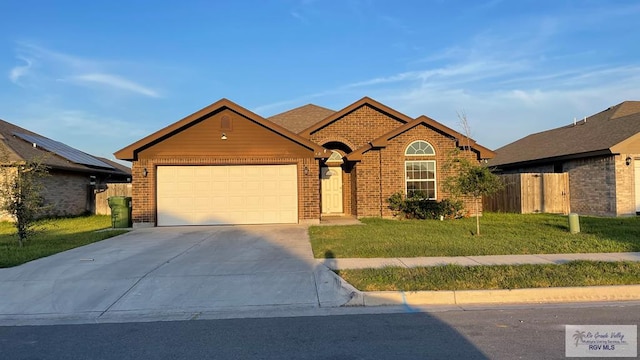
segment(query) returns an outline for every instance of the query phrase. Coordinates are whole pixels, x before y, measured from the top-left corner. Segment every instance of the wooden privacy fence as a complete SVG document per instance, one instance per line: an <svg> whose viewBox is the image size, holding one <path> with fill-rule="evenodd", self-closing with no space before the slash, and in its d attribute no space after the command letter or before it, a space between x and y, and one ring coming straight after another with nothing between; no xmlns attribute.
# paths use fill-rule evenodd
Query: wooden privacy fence
<svg viewBox="0 0 640 360"><path fill-rule="evenodd" d="M483 199L483 210L496 212L529 213L553 213L568 214L570 210L569 185L569 173L521 173L519 174L508 174L500 175L505 184L505 188L499 192Z"/></svg>
<svg viewBox="0 0 640 360"><path fill-rule="evenodd" d="M132 197L132 185L129 183L108 183L106 190L95 193L95 214L100 215L110 215L111 211L107 199L112 196L125 196Z"/></svg>

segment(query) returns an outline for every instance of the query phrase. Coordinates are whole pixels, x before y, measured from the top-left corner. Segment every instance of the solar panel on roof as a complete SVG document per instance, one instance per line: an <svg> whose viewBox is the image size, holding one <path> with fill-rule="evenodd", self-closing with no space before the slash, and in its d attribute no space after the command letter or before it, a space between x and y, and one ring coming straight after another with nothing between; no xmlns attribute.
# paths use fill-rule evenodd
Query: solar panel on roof
<svg viewBox="0 0 640 360"><path fill-rule="evenodd" d="M110 169L114 169L114 167L87 154L81 151L59 142L46 138L40 136L21 133L14 133L14 135L22 139L48 151L56 154L74 163Z"/></svg>

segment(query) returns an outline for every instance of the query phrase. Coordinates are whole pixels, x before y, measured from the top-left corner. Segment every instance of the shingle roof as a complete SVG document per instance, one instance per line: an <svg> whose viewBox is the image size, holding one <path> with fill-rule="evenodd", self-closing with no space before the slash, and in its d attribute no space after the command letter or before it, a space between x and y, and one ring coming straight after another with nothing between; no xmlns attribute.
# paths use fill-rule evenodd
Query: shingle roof
<svg viewBox="0 0 640 360"><path fill-rule="evenodd" d="M267 119L295 133L299 133L303 130L335 113L335 111L312 104L308 104L270 117Z"/></svg>
<svg viewBox="0 0 640 360"><path fill-rule="evenodd" d="M131 175L131 168L128 167L119 163L103 157L97 157L96 155L96 158L110 165L124 173Z"/></svg>
<svg viewBox="0 0 640 360"><path fill-rule="evenodd" d="M626 101L596 114L566 126L530 135L495 150L496 156L489 162L490 166L500 167L528 163L540 163L564 157L578 158L598 154L613 153L612 148L616 145L633 136L640 133L640 101Z"/></svg>
<svg viewBox="0 0 640 360"><path fill-rule="evenodd" d="M266 119L227 99L223 98L216 102L187 116L184 118L141 139L114 153L117 159L133 161L137 160L138 152L143 149L162 140L166 137L176 132L180 131L191 124L224 109L229 109L251 121L255 122L304 147L312 151L317 158L324 158L327 150L309 140L298 135L294 132L277 123Z"/></svg>
<svg viewBox="0 0 640 360"><path fill-rule="evenodd" d="M389 140L419 125L424 125L433 129L457 141L458 146L462 147L468 144L470 150L477 154L478 160L491 158L496 154L487 148L476 143L474 139L468 138L456 131L424 115L423 115L408 123L399 126L385 134L373 140L364 146L346 155L347 158L352 161L361 161L363 154L371 149L376 148L386 147Z"/></svg>
<svg viewBox="0 0 640 360"><path fill-rule="evenodd" d="M47 138L43 136L3 120L0 120L0 146L7 150L10 162L19 162L37 159L41 159L48 168L59 169L89 173L99 173L121 175L126 175L131 173L125 171L118 166L113 169L97 168L81 164L75 163L53 153L47 151L38 146L34 147L32 143L28 142L14 135L17 133Z"/></svg>

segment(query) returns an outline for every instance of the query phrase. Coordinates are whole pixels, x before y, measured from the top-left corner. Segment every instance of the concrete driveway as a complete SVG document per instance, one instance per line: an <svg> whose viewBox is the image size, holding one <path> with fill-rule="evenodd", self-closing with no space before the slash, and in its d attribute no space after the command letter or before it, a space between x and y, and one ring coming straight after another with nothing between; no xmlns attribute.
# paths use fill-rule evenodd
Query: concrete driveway
<svg viewBox="0 0 640 360"><path fill-rule="evenodd" d="M124 319L128 316L186 314L193 317L202 312L256 309L267 307L331 307L343 305L351 298L353 289L312 257L306 226L273 226L168 227L135 230L129 233L12 268L0 269L0 319L14 319L71 318L101 321Z"/></svg>

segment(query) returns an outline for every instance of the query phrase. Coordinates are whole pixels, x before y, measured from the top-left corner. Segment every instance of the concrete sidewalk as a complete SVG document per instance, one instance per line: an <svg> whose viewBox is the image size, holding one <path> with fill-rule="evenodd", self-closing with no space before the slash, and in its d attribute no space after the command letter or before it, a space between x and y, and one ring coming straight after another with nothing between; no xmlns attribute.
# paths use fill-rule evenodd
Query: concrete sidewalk
<svg viewBox="0 0 640 360"><path fill-rule="evenodd" d="M460 256L452 257L412 257L390 258L343 258L323 259L317 260L323 265L333 270L357 269L391 267L397 267L410 268L415 267L438 266L450 264L465 266L496 265L541 264L561 264L577 260L604 261L608 262L627 261L631 261L640 262L640 252L630 252L628 253L591 253L557 254L515 255Z"/></svg>
<svg viewBox="0 0 640 360"><path fill-rule="evenodd" d="M634 301L640 300L640 285L624 285L622 286L590 286L580 287L489 290L427 291L387 291L353 292L353 297L345 306L366 306L399 305L412 307L428 305L448 305L457 306L475 304L527 304L581 302ZM628 253L588 253L566 254L507 255L441 257L383 258L354 258L322 259L316 260L321 264L333 270L396 267L409 268L453 264L465 266L534 264L561 264L577 260L604 261L610 262L625 261L640 262L640 252Z"/></svg>

